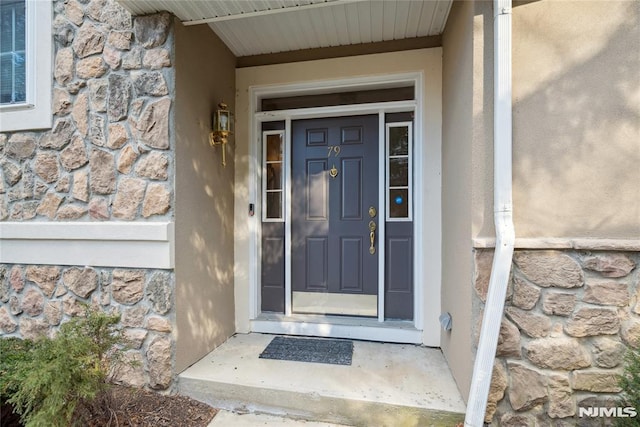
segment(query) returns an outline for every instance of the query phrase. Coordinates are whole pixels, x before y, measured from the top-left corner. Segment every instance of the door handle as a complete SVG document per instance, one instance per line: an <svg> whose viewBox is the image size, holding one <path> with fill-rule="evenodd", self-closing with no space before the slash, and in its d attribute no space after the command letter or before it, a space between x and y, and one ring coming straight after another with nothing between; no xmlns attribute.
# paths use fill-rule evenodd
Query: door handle
<svg viewBox="0 0 640 427"><path fill-rule="evenodd" d="M374 255L376 251L375 244L375 237L376 225L374 221L370 221L369 223L369 227L370 233L369 232L370 240L370 246L369 251L371 255Z"/></svg>

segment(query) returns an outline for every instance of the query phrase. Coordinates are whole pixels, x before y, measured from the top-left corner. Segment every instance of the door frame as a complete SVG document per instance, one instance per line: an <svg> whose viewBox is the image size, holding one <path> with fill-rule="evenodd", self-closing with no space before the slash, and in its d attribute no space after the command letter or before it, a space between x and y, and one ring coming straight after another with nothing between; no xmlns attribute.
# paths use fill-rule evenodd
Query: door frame
<svg viewBox="0 0 640 427"><path fill-rule="evenodd" d="M440 311L440 271L429 275L431 280L426 280L424 262L416 262L424 255L425 217L435 217L433 212L429 215L418 215L419 207L424 206L423 169L424 144L423 133L424 72L420 72L275 85L249 87L249 171L248 192L249 200L256 204L256 221L251 228L249 239L250 329L255 332L314 335L416 343L438 346L440 341L439 326L431 314L428 327L432 332L423 331L425 310L435 310L437 319ZM291 121L300 119L373 114L378 114L379 166L384 166L386 129L384 117L385 113L415 111L413 141L414 219L414 317L413 322L384 321L385 244L379 247L378 319L339 320L320 316L302 316L292 314L291 293L291 214L290 197L286 198L284 217L285 230L285 315L262 314L260 310L261 230L261 214L262 133L261 126L263 122L285 121L285 194L291 194ZM258 112L258 106L262 98L367 89L400 87L409 83L413 85L415 93L414 100ZM385 174L379 174L378 186L380 203L385 201ZM432 303L427 307L425 303L425 282L435 298L429 299ZM385 242L385 220L379 226L379 242ZM440 223L429 225L438 228L436 234L440 233ZM386 205L384 210L380 208L381 217L385 218Z"/></svg>

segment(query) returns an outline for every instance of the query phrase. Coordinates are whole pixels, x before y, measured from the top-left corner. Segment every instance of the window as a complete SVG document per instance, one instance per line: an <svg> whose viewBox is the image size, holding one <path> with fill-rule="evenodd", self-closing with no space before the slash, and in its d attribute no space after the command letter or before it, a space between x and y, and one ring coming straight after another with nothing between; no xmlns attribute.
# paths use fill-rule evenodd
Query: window
<svg viewBox="0 0 640 427"><path fill-rule="evenodd" d="M362 89L357 91L337 92L333 88L330 92L324 93L311 94L272 98L265 98L260 101L261 107L261 111L272 111L305 108L333 106L385 102L411 100L415 99L415 90L413 85L390 88Z"/></svg>
<svg viewBox="0 0 640 427"><path fill-rule="evenodd" d="M52 119L51 107L52 95L52 5L50 0L1 0L0 5L0 131L11 131L50 128Z"/></svg>
<svg viewBox="0 0 640 427"><path fill-rule="evenodd" d="M283 151L284 145L284 131L281 130L263 131L263 173L263 221L284 221L283 211L284 195L284 169L283 171L284 159Z"/></svg>
<svg viewBox="0 0 640 427"><path fill-rule="evenodd" d="M387 123L386 128L386 139L387 143L386 150L386 170L387 220L401 220L410 221L412 209L412 161L411 157L412 145L412 122L400 122L398 123Z"/></svg>
<svg viewBox="0 0 640 427"><path fill-rule="evenodd" d="M25 43L26 39L25 18L25 1L9 1L0 3L0 104L11 104L22 103L26 101L26 94Z"/></svg>

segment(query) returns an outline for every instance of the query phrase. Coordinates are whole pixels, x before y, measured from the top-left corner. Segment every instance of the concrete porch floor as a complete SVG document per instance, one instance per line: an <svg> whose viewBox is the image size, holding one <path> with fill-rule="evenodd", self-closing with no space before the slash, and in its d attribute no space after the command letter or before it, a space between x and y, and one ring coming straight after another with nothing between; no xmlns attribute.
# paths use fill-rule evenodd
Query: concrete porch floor
<svg viewBox="0 0 640 427"><path fill-rule="evenodd" d="M352 366L260 359L259 355L275 335L251 333L235 335L211 353L179 375L179 392L220 408L242 413L246 412L272 414L294 419L335 423L356 426L453 426L464 420L465 405L440 350L405 344L391 344L355 341Z"/></svg>

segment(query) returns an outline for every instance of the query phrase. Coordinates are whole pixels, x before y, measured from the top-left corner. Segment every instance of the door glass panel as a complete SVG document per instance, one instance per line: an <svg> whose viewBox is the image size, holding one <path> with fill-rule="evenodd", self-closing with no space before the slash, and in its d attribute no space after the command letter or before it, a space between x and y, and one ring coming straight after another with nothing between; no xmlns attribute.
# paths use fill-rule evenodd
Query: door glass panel
<svg viewBox="0 0 640 427"><path fill-rule="evenodd" d="M268 163L266 166L266 170L267 190L282 190L282 163Z"/></svg>
<svg viewBox="0 0 640 427"><path fill-rule="evenodd" d="M382 89L368 89L356 91L323 93L263 99L261 101L261 111L271 111L303 108L320 107L343 105L410 100L415 99L415 89L413 85L408 86Z"/></svg>
<svg viewBox="0 0 640 427"><path fill-rule="evenodd" d="M387 170L386 186L387 192L387 220L404 221L410 221L412 208L412 163L411 159L412 141L412 122L406 121L404 122L390 122L386 124L387 132L387 150L386 154L387 158L386 164Z"/></svg>
<svg viewBox="0 0 640 427"><path fill-rule="evenodd" d="M274 135L267 135L267 154L266 159L268 162L275 161L282 161L282 137L279 133Z"/></svg>
<svg viewBox="0 0 640 427"><path fill-rule="evenodd" d="M407 218L409 211L408 189L389 189L390 211L390 218Z"/></svg>
<svg viewBox="0 0 640 427"><path fill-rule="evenodd" d="M284 184L283 166L284 162L283 146L284 142L284 130L265 130L263 133L263 167L262 171L263 211L263 221L280 222L284 220L283 214L284 210L283 204L284 200L283 196Z"/></svg>
<svg viewBox="0 0 640 427"><path fill-rule="evenodd" d="M282 218L282 191L276 191L274 192L268 192L266 196L267 202L266 217L272 219L277 219Z"/></svg>
<svg viewBox="0 0 640 427"><path fill-rule="evenodd" d="M400 186L404 187L408 187L408 158L394 158L389 160L389 183L390 187L396 187Z"/></svg>
<svg viewBox="0 0 640 427"><path fill-rule="evenodd" d="M399 126L395 127L391 127L389 130L389 156L395 156L401 155L405 156L408 155L409 145L408 126Z"/></svg>

